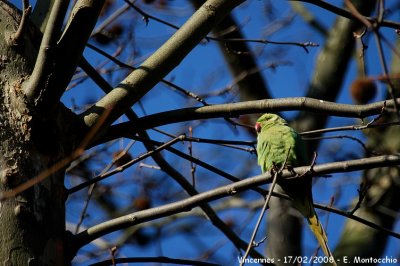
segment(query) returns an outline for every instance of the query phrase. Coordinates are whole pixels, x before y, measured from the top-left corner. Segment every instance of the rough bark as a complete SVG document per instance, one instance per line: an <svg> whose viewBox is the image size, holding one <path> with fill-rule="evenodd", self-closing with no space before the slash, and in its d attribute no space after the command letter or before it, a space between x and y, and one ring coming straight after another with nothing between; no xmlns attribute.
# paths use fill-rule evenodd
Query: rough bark
<svg viewBox="0 0 400 266"><path fill-rule="evenodd" d="M70 152L70 148L65 147L73 147L73 135L66 134L74 121L73 116L67 109L60 105L55 112L48 114L36 113L27 102L21 88L24 81L29 77L34 65L40 41L40 32L30 24L23 36L23 40L16 45L13 41L13 35L18 27L21 17L16 9L4 2L0 2L0 144L0 190L2 198L0 205L0 262L5 265L61 265L68 264L64 256L65 217L64 212L64 171L61 170L48 176L44 181L12 197L4 198L8 193L27 181L37 176Z"/></svg>

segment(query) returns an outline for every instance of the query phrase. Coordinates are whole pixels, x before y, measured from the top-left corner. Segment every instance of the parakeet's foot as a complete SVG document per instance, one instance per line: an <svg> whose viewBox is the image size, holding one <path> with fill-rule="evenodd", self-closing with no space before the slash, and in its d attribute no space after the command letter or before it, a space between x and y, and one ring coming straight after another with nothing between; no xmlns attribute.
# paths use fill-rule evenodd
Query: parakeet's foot
<svg viewBox="0 0 400 266"><path fill-rule="evenodd" d="M310 174L314 173L314 170L313 169L316 163L314 162L316 162L317 154L315 151L313 154L313 158L309 166L309 169L305 172L303 174L299 175L293 170L293 173L297 174L296 175L296 177L300 177L300 178Z"/></svg>
<svg viewBox="0 0 400 266"><path fill-rule="evenodd" d="M295 168L290 165L289 165L285 167L287 168L286 169L295 177L301 176L293 169Z"/></svg>
<svg viewBox="0 0 400 266"><path fill-rule="evenodd" d="M282 170L274 163L276 162L273 162L270 171L271 176L275 176L275 175L280 173Z"/></svg>

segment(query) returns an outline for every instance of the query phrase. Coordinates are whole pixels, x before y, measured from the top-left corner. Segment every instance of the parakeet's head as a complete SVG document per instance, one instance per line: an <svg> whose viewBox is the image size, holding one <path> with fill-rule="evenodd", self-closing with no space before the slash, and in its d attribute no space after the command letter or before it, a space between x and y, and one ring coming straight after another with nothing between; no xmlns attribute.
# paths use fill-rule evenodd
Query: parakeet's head
<svg viewBox="0 0 400 266"><path fill-rule="evenodd" d="M263 128L275 125L282 124L280 125L285 125L287 124L286 120L275 114L269 113L267 113L258 118L258 119L255 125L255 129L257 133L260 133L262 129Z"/></svg>

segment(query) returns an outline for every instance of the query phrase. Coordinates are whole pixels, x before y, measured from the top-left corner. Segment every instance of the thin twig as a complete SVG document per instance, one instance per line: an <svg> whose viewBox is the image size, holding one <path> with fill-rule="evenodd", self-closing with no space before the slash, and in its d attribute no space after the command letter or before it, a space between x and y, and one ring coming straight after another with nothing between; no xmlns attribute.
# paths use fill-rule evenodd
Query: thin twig
<svg viewBox="0 0 400 266"><path fill-rule="evenodd" d="M269 205L270 200L272 195L272 193L276 185L278 177L281 173L285 167L289 156L290 154L291 147L289 147L284 163L281 165L280 169L272 169L274 172L272 182L267 196L264 204L262 208L258 219L250 239L248 247L244 255L241 260L240 266L243 266L245 263L249 253L253 246L255 239L257 233L260 226L265 213Z"/></svg>
<svg viewBox="0 0 400 266"><path fill-rule="evenodd" d="M353 32L353 37L355 38L358 45L357 46L357 50L359 49L360 51L357 58L358 59L357 61L359 65L360 71L362 76L366 76L367 74L366 72L365 52L368 46L364 43L363 38L363 37L367 31L367 29L365 26L360 33L356 32Z"/></svg>
<svg viewBox="0 0 400 266"><path fill-rule="evenodd" d="M80 227L82 224L86 215L87 207L88 209L89 203L91 198L96 184L92 184L89 189L87 193L87 195L86 199L84 203L84 206L80 215L80 217L75 229L75 233L76 235L79 231Z"/></svg>
<svg viewBox="0 0 400 266"><path fill-rule="evenodd" d="M196 187L196 180L195 176L196 166L193 162L194 161L190 161L191 173L192 181L192 185L195 189ZM193 142L189 141L188 149L189 153L189 156L193 157L193 148L192 143ZM193 128L191 127L189 127L189 136L192 137L193 133Z"/></svg>
<svg viewBox="0 0 400 266"><path fill-rule="evenodd" d="M199 159L193 157L183 152L172 147L166 147L166 150L173 153L178 156L184 159L191 161L197 165L198 165L206 169L227 179L233 182L236 182L242 180L230 174ZM136 136L131 136L133 135L129 136L128 137L128 138L137 139L135 140L141 141L144 143L149 143L149 144L158 146L162 144L163 143L159 142L150 139L146 139ZM267 194L265 190L261 188L254 188L253 190L262 195L263 195Z"/></svg>
<svg viewBox="0 0 400 266"><path fill-rule="evenodd" d="M163 79L159 82L163 83L167 86L178 91L183 94L192 98L201 103L205 106L209 105L202 97L196 94L195 93L181 87L165 79ZM119 66L125 68L132 70L136 70L137 68L128 64L125 63L119 60L114 56L109 54L101 49L87 42L86 46L96 52L102 55Z"/></svg>
<svg viewBox="0 0 400 266"><path fill-rule="evenodd" d="M164 143L157 148L153 150L151 150L124 164L110 171L101 174L93 178L78 185L67 190L67 194L71 194L76 192L90 185L98 182L102 180L115 174L123 171L134 164L145 159L153 154L169 147L179 141L183 138L179 136L165 143Z"/></svg>
<svg viewBox="0 0 400 266"><path fill-rule="evenodd" d="M379 155L377 153L368 149L367 147L359 138L351 136L345 135L337 135L335 136L327 136L315 137L311 137L303 138L303 140L315 140L334 139L349 139L354 141L358 143L364 150L367 154Z"/></svg>
<svg viewBox="0 0 400 266"><path fill-rule="evenodd" d="M251 69L247 69L236 75L233 79L229 84L224 86L223 88L218 90L218 89L212 92L201 94L201 97L206 98L206 97L221 96L231 91L234 87L236 85L255 74L257 74L265 70L269 69L276 70L277 67L284 66L288 66L293 64L289 61L279 61L281 62L276 62L264 64L265 65L260 65Z"/></svg>
<svg viewBox="0 0 400 266"><path fill-rule="evenodd" d="M296 42L282 41L284 42L277 41L273 41L265 39L242 39L228 38L224 38L208 37L211 39L216 41L225 42L237 42L256 43L268 44L281 45L287 45L298 46L302 48L308 53L309 53L307 47L317 47L320 45L319 44L311 42Z"/></svg>
<svg viewBox="0 0 400 266"><path fill-rule="evenodd" d="M179 28L178 26L174 25L173 24L161 19L151 15L145 12L141 9L139 8L131 2L127 0L125 0L123 1L136 11L143 16L143 20L145 21L146 25L149 23L149 19L152 19L163 24L175 29L178 30Z"/></svg>
<svg viewBox="0 0 400 266"><path fill-rule="evenodd" d="M388 76L388 70L387 65L382 46L381 35L379 32L380 23L383 21L384 11L384 6L383 1L379 1L378 8L378 12L376 22L372 23L365 17L361 15L353 4L348 0L344 1L350 10L353 16L367 27L373 31L377 45L378 53L384 76ZM394 89L393 85L389 79L388 84L389 93L392 99L395 99ZM399 106L396 101L394 101L394 106L397 115L400 120Z"/></svg>
<svg viewBox="0 0 400 266"><path fill-rule="evenodd" d="M300 135L305 136L318 134L330 132L345 131L352 131L363 130L371 128L379 128L393 126L398 126L400 125L400 121L396 121L392 122L389 122L377 124L367 125L355 125L336 127L307 131L299 133Z"/></svg>
<svg viewBox="0 0 400 266"><path fill-rule="evenodd" d="M362 182L357 190L358 192L358 196L359 198L356 204L353 209L348 212L349 214L353 215L361 206L361 205L365 198L371 185L370 183Z"/></svg>
<svg viewBox="0 0 400 266"><path fill-rule="evenodd" d="M76 226L75 233L76 235L79 231L79 229L84 220L86 216L86 212L90 201L94 191L97 183L92 183L94 184L91 184L87 193L87 197L85 201L83 209L81 213L80 218ZM123 155L127 153L130 148L132 147L135 142L136 141L131 141L124 150L124 151L119 154L116 158L113 158L112 162L107 165L101 172L101 174L103 174L110 170L116 161L120 159Z"/></svg>
<svg viewBox="0 0 400 266"><path fill-rule="evenodd" d="M187 141L200 143L204 143L217 145L229 148L236 149L251 153L251 154L255 154L255 150L254 145L258 142L254 140L252 141L228 140L216 139L213 139L193 137L185 136L183 137L183 141ZM157 128L153 128L152 130L172 138L176 137L177 136L164 131ZM239 146L248 146L252 148L247 148L241 147Z"/></svg>
<svg viewBox="0 0 400 266"><path fill-rule="evenodd" d="M273 180L269 191L265 201L260 212L260 214L252 234L250 240L249 239L249 244L245 253L241 261L240 266L244 265L245 262L248 255L254 244L255 238L265 213L269 205L270 200L277 181L277 179L279 172L275 171L273 178Z"/></svg>
<svg viewBox="0 0 400 266"><path fill-rule="evenodd" d="M315 47L319 45L311 42L302 43L298 42L283 42L273 41L262 39L243 39L227 38L223 38L207 36L204 38L208 41L213 40L211 41L224 42L248 42L268 44L287 45L292 45L302 47L308 54L308 50L307 47ZM170 27L178 31L179 27L173 24L161 19L151 15L145 12L132 3L131 3L127 0L123 0L140 14L142 15L144 20L147 25L149 21L149 19L152 19Z"/></svg>
<svg viewBox="0 0 400 266"><path fill-rule="evenodd" d="M379 57L383 72L384 75L386 76L390 75L388 73L388 69L384 53L380 36L380 35L377 29L375 32L375 37L378 51ZM387 81L389 93L391 98L393 99L397 99L396 98L394 91L394 87L393 84L389 78ZM400 120L400 114L399 110L400 108L398 105L397 101L394 101L394 107L396 111L396 114L399 120Z"/></svg>
<svg viewBox="0 0 400 266"><path fill-rule="evenodd" d="M32 10L32 6L29 4L29 0L22 0L23 6L23 11L21 19L19 26L17 30L14 34L11 35L11 45L17 47L21 46L24 42L24 39L28 24L29 24L29 18L31 14Z"/></svg>

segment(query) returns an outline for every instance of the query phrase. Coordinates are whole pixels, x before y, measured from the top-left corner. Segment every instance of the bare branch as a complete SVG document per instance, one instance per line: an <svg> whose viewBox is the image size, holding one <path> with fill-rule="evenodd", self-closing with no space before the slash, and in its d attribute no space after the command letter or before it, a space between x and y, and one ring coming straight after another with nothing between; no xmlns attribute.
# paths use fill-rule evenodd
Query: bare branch
<svg viewBox="0 0 400 266"><path fill-rule="evenodd" d="M24 89L29 100L34 102L38 109L43 111L47 111L51 110L58 105L60 99L72 77L80 60L86 43L95 25L103 4L104 0L77 1L71 13L71 16L61 37L59 38L64 18L69 1L63 0L55 3L45 31L38 58L32 75Z"/></svg>
<svg viewBox="0 0 400 266"><path fill-rule="evenodd" d="M245 0L208 0L200 9L196 11L190 19L163 45L146 60L139 68L134 71L126 78L114 89L85 112L81 116L87 126L91 126L96 121L107 106L111 105L115 105L115 111L108 120L108 124L110 124L121 115L151 89L167 74L179 64L183 59L207 34L212 28L216 24L235 7Z"/></svg>
<svg viewBox="0 0 400 266"><path fill-rule="evenodd" d="M74 236L73 243L76 249L81 247L100 237L115 231L145 222L182 212L186 212L201 204L236 194L255 187L269 183L272 181L271 173L267 173L259 175L202 193L194 195L187 199L154 208L133 213L96 225ZM341 172L348 172L383 167L400 165L400 155L386 155L367 158L323 164L314 166L312 175L317 176ZM282 178L290 179L309 172L309 166L300 167L294 168L295 174L291 171L286 170L282 171ZM400 238L400 233L392 233L396 238Z"/></svg>
<svg viewBox="0 0 400 266"><path fill-rule="evenodd" d="M42 32L44 32L50 15L51 14L51 10L54 4L55 0L39 0L41 1L37 1L34 9L32 15L31 19Z"/></svg>
<svg viewBox="0 0 400 266"><path fill-rule="evenodd" d="M49 18L48 25L45 30L37 59L35 65L34 69L28 83L24 89L26 95L31 101L35 100L41 93L44 87L47 80L49 74L53 69L55 59L56 55L56 45L60 35L64 18L67 11L69 0L59 0L61 1L56 1L52 8Z"/></svg>
<svg viewBox="0 0 400 266"><path fill-rule="evenodd" d="M168 124L195 120L202 119L206 119L224 117L235 117L245 114L271 112L289 111L296 110L304 110L319 113L323 112L324 114L345 117L350 117L363 118L381 113L383 107L388 108L393 108L393 100L384 101L363 105L340 104L306 97L297 97L295 98L282 98L263 100L224 104L212 105L201 107L187 108L163 112L145 116L133 121L123 123L110 127L108 131L107 139L103 139L102 141L124 136L126 132L136 132L140 130L147 129ZM396 101L400 104L400 98Z"/></svg>
<svg viewBox="0 0 400 266"><path fill-rule="evenodd" d="M24 35L25 35L29 20L30 15L32 10L32 6L30 5L29 4L29 0L23 0L23 12L21 20L18 28L16 32L15 33L11 35L11 45L17 47L22 45L24 41Z"/></svg>

